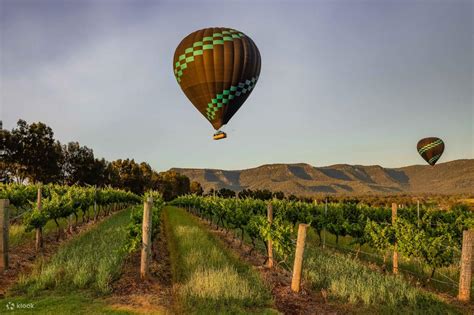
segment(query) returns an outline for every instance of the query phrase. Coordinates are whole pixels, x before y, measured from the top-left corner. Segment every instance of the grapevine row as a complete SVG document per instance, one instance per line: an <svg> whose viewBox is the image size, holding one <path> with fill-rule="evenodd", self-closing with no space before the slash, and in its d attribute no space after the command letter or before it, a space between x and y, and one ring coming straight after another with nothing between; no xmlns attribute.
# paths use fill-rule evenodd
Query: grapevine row
<svg viewBox="0 0 474 315"><path fill-rule="evenodd" d="M274 250L284 260L291 254L293 245L292 240L293 230L297 223L306 223L311 225L321 240L322 231L326 230L335 235L337 244L339 237L351 236L353 245L360 247L365 244L385 253L393 249L396 240L399 253L406 257L415 258L431 267L433 276L435 269L452 265L455 261L456 254L460 251L463 231L474 226L474 215L466 205L455 205L449 210L442 210L431 207L422 206L419 211L414 207L407 207L399 209L397 221L392 224L390 207L371 207L363 204L347 203L308 203L299 201L279 200L270 200L275 218L271 225L266 218L267 202L253 199L227 199L216 197L202 197L194 195L180 196L173 201L174 204L192 210L198 215L218 225L240 231L242 241L247 234L255 248L255 242L259 240L266 244L266 240L272 239Z"/></svg>
<svg viewBox="0 0 474 315"><path fill-rule="evenodd" d="M73 215L77 221L80 214L82 213L83 219L90 219L90 211L94 211L93 206L96 205L96 210L94 217L98 216L101 210L107 214L109 211L124 207L124 206L137 203L141 200L138 195L118 189L71 186L49 184L40 185L0 184L0 199L8 199L16 210L16 214L23 213L22 222L25 226L26 231L43 228L49 220L53 220L59 228L58 220L69 217ZM37 207L37 192L41 186L41 209Z"/></svg>

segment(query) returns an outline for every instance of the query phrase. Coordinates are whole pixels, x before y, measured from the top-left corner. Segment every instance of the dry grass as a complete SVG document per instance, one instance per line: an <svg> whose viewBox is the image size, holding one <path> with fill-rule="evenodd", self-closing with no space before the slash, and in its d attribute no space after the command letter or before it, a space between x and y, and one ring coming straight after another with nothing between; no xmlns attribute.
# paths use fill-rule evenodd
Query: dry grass
<svg viewBox="0 0 474 315"><path fill-rule="evenodd" d="M224 314L273 313L274 311L268 308L271 304L271 295L256 271L252 270L250 266L240 261L219 241L204 228L192 217L181 209L168 206L165 210L165 219L170 250L174 281L176 285L179 313L207 314L214 313Z"/></svg>

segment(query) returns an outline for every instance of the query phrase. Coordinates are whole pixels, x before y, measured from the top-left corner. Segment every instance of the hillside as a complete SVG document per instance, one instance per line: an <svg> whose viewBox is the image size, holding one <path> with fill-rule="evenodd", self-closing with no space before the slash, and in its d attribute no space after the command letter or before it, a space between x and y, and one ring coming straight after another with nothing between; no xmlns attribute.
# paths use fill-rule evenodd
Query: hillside
<svg viewBox="0 0 474 315"><path fill-rule="evenodd" d="M229 188L236 191L244 189L268 189L274 191L282 191L286 194L309 195L324 193L347 194L400 193L442 193L446 194L463 193L474 193L474 159L463 159L438 164L434 167L422 165L416 165L397 168L384 168L378 165L370 166L340 164L323 167L315 167L308 164L271 164L243 170L194 169L182 168L171 169L187 176L192 180L200 182L205 191L214 188Z"/></svg>

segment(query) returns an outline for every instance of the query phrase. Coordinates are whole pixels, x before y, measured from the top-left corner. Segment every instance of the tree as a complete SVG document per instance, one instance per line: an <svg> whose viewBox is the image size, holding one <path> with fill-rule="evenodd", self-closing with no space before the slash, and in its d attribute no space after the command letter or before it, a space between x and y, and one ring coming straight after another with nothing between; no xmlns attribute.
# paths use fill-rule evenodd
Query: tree
<svg viewBox="0 0 474 315"><path fill-rule="evenodd" d="M108 162L103 158L101 159L95 159L93 164L92 173L95 175L91 179L90 185L94 185L99 187L103 187L109 185L118 188L120 187L119 183L120 179L117 170L113 167L112 163Z"/></svg>
<svg viewBox="0 0 474 315"><path fill-rule="evenodd" d="M7 182L14 181L22 183L27 180L31 182L56 183L60 182L70 185L76 184L81 185L91 185L103 187L108 185L141 194L148 190L154 189L162 192L166 200L170 200L180 195L186 194L191 191L189 177L170 171L158 174L149 164L144 162L138 163L133 159L121 159L111 162L95 158L93 150L76 142L71 142L63 146L54 139L54 134L51 128L40 122L29 125L23 120L19 120L16 127L10 131L4 130L0 127L0 182ZM196 181L193 185L193 193L202 194L202 187Z"/></svg>
<svg viewBox="0 0 474 315"><path fill-rule="evenodd" d="M241 198L250 198L264 200L270 200L274 197L271 191L266 189L262 190L257 190L253 191L250 189L245 189L238 193L240 199Z"/></svg>
<svg viewBox="0 0 474 315"><path fill-rule="evenodd" d="M167 201L174 199L178 196L190 193L190 182L189 178L174 171L169 171L165 172L159 173L158 187L155 188L162 193L164 200Z"/></svg>
<svg viewBox="0 0 474 315"><path fill-rule="evenodd" d="M81 185L88 184L95 184L97 181L97 173L95 173L95 158L92 149L85 146L80 146L78 142L71 142L63 146L64 162L62 166L62 170L65 183L69 185L77 184Z"/></svg>
<svg viewBox="0 0 474 315"><path fill-rule="evenodd" d="M237 195L236 194L233 190L226 188L222 188L217 192L217 196L225 198L233 198Z"/></svg>
<svg viewBox="0 0 474 315"><path fill-rule="evenodd" d="M285 197L284 193L281 191L276 191L278 192L273 192L273 198L280 199L278 200L283 200Z"/></svg>
<svg viewBox="0 0 474 315"><path fill-rule="evenodd" d="M10 132L2 131L2 143L5 147L4 159L9 175L14 178L19 182L23 182L26 178L32 182L41 182L45 183L56 182L61 179L61 165L63 160L63 156L60 143L53 138L54 134L51 128L40 122L29 125L23 120L19 120L16 127Z"/></svg>
<svg viewBox="0 0 474 315"><path fill-rule="evenodd" d="M20 169L22 171L18 173L24 173L24 171L17 165L12 157L14 151L15 153L17 143L12 140L12 136L10 132L6 130L0 129L0 182L9 182L14 180L21 176L20 174L17 174ZM20 178L20 182L22 181Z"/></svg>
<svg viewBox="0 0 474 315"><path fill-rule="evenodd" d="M135 162L134 159L127 159L123 160L119 159L112 162L112 166L115 170L117 175L118 175L117 182L113 183L114 186L120 188L128 190L133 192L137 194L142 194L149 185L143 176L143 171L142 169L148 167L145 165L140 165Z"/></svg>
<svg viewBox="0 0 474 315"><path fill-rule="evenodd" d="M192 181L190 184L190 191L193 195L194 194L201 196L203 193L203 189L200 183L195 181Z"/></svg>

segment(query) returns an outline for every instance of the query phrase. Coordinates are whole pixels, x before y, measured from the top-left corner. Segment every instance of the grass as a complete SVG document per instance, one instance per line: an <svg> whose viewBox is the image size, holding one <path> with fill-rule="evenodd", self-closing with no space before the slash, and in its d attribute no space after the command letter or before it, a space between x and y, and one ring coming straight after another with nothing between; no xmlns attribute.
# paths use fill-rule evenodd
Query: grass
<svg viewBox="0 0 474 315"><path fill-rule="evenodd" d="M304 278L309 282L313 289L318 290L324 289L328 291L328 296L333 299L361 306L360 313L393 314L407 313L412 314L459 314L456 309L446 304L433 295L416 288L409 284L401 276L386 275L373 271L359 261L347 256L313 247L306 250L305 256Z"/></svg>
<svg viewBox="0 0 474 315"><path fill-rule="evenodd" d="M85 233L81 234L59 248L58 252L48 261L38 261L30 275L21 275L19 281L13 290L17 293L21 293L33 296L45 290L67 291L73 289L90 289L99 294L104 294L110 292L110 282L119 275L122 264L127 254L123 249L127 238L125 229L130 219L130 208L115 214Z"/></svg>
<svg viewBox="0 0 474 315"><path fill-rule="evenodd" d="M367 264L348 255L339 249L321 249L316 233L310 228L308 232L303 270L303 276L315 291L326 290L330 299L337 302L348 303L357 306L356 313L367 314L460 314L459 310L454 307L443 302L434 295L413 286L401 276L394 276L369 269ZM339 248L350 248L351 237L339 237ZM325 244L335 248L335 236L327 232ZM415 271L417 266L409 260L402 260L400 267L410 268ZM361 253L358 257L364 257L364 260L375 261L381 266L382 260L369 255L365 256ZM290 270L294 258L290 254L289 264L284 266ZM364 246L363 250L370 254L375 253L371 248ZM257 243L257 249L261 252L265 251L263 244ZM250 245L250 239L246 236L244 241ZM234 233L241 234L237 230L233 230ZM450 268L443 268L444 272ZM423 275L423 270L419 271Z"/></svg>
<svg viewBox="0 0 474 315"><path fill-rule="evenodd" d="M194 314L276 314L272 308L271 294L260 278L258 273L248 265L242 262L193 217L181 209L174 207L165 207L164 216L169 245L173 277L175 283L178 303L177 313Z"/></svg>
<svg viewBox="0 0 474 315"><path fill-rule="evenodd" d="M454 264L448 267L438 268L429 286L439 291L451 294L452 296L456 296L457 292L457 288L460 270L458 264ZM399 255L399 268L401 272L410 276L415 275L417 279L424 280L428 278L431 272L430 268L424 264L414 259L410 259ZM339 237L339 244L336 245L336 239L334 235L328 232L323 232L327 246L336 250L344 253L356 251L355 246L350 244L353 239L349 236ZM380 266L383 264L383 257L375 250L366 244L361 249L360 258L365 261L375 263ZM309 229L307 241L309 246L319 246L319 240L314 229ZM391 269L391 255L389 255L387 261L387 268ZM470 292L474 293L474 281Z"/></svg>
<svg viewBox="0 0 474 315"><path fill-rule="evenodd" d="M109 306L103 301L83 292L82 293L75 292L73 293L65 294L51 293L45 294L35 297L17 297L0 300L0 313L12 315L27 314L43 315L52 314L98 314L132 314L134 313L114 309ZM13 310L7 309L7 304L9 307L13 306Z"/></svg>

